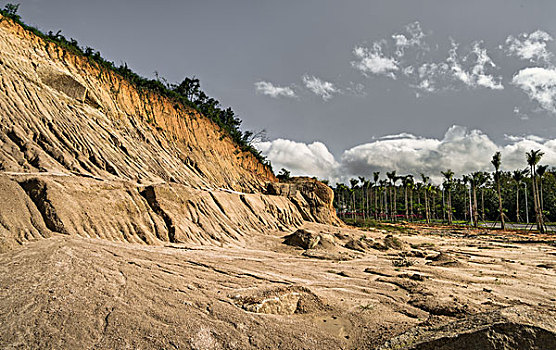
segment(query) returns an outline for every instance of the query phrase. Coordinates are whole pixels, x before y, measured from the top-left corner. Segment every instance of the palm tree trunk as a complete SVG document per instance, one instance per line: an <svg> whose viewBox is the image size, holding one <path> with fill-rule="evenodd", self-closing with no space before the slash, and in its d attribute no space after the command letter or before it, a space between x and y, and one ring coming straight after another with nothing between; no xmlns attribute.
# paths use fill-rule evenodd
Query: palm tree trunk
<svg viewBox="0 0 556 350"><path fill-rule="evenodd" d="M383 217L387 219L389 215L389 208L388 204L389 194L389 188L385 187L383 194L384 205L383 208L384 213Z"/></svg>
<svg viewBox="0 0 556 350"><path fill-rule="evenodd" d="M541 215L544 211L543 194L543 182L542 177L539 177L540 189L540 203Z"/></svg>
<svg viewBox="0 0 556 350"><path fill-rule="evenodd" d="M352 211L351 209L352 214L352 218L355 222L355 190L352 190Z"/></svg>
<svg viewBox="0 0 556 350"><path fill-rule="evenodd" d="M378 219L378 211L377 213L378 207L378 199L376 193L377 195L377 190L375 186L375 220Z"/></svg>
<svg viewBox="0 0 556 350"><path fill-rule="evenodd" d="M505 226L504 215L502 206L502 202L500 184L500 179L498 176L497 185L497 190L499 202L499 212L501 225L501 229L504 230L505 230Z"/></svg>
<svg viewBox="0 0 556 350"><path fill-rule="evenodd" d="M437 196L436 189L433 193L432 202L431 219L436 220L437 218L437 214L436 197Z"/></svg>
<svg viewBox="0 0 556 350"><path fill-rule="evenodd" d="M442 221L445 222L446 222L446 201L445 197L446 197L444 194L444 190L442 190Z"/></svg>
<svg viewBox="0 0 556 350"><path fill-rule="evenodd" d="M472 200L472 196L471 187L473 186L470 186L469 190L468 188L469 202L469 207L468 205L469 213L469 220L470 220L472 225L474 225L473 207Z"/></svg>
<svg viewBox="0 0 556 350"><path fill-rule="evenodd" d="M392 220L396 221L396 216L398 213L398 206L396 205L398 192L395 184L393 189L392 189L394 193L394 197L392 200L393 207L392 210Z"/></svg>
<svg viewBox="0 0 556 350"><path fill-rule="evenodd" d="M524 190L525 204L526 222L528 225L529 223L529 215L528 202L527 185L525 182L524 186Z"/></svg>
<svg viewBox="0 0 556 350"><path fill-rule="evenodd" d="M464 221L467 221L468 211L468 207L466 203L467 203L467 194L466 192L468 191L464 191Z"/></svg>
<svg viewBox="0 0 556 350"><path fill-rule="evenodd" d="M519 201L519 197L520 185L521 184L517 183L516 188L516 222L518 223L521 221L520 218Z"/></svg>
<svg viewBox="0 0 556 350"><path fill-rule="evenodd" d="M536 186L540 185L540 191L537 186L538 195L537 193L537 195L539 210L538 209L539 215L540 233L544 233L545 232L544 223L543 202L542 204L542 179L539 175L539 180Z"/></svg>
<svg viewBox="0 0 556 350"><path fill-rule="evenodd" d="M393 186L390 189L390 218L393 222L394 218L394 195L393 190L394 192L395 188L392 188Z"/></svg>
<svg viewBox="0 0 556 350"><path fill-rule="evenodd" d="M409 190L409 206L410 204L409 210L410 210L409 214L413 217L413 190L411 187Z"/></svg>
<svg viewBox="0 0 556 350"><path fill-rule="evenodd" d="M474 227L477 228L478 228L478 221L479 217L478 212L477 203L476 186L473 186L473 206L472 210L473 210L474 223Z"/></svg>
<svg viewBox="0 0 556 350"><path fill-rule="evenodd" d="M449 214L449 224L452 225L453 223L453 214L451 196L451 191L448 191L448 196Z"/></svg>
<svg viewBox="0 0 556 350"><path fill-rule="evenodd" d="M425 215L426 223L429 224L430 224L430 218L428 204L427 189L425 189L424 193L425 211Z"/></svg>
<svg viewBox="0 0 556 350"><path fill-rule="evenodd" d="M481 191L482 210L481 213L482 220L483 222L485 221L485 217L484 200L484 188L482 188Z"/></svg>
<svg viewBox="0 0 556 350"><path fill-rule="evenodd" d="M531 166L532 181L534 202L534 207L536 219L537 230L542 233L544 233L544 228L542 224L540 210L540 206L538 196L538 192L535 167Z"/></svg>
<svg viewBox="0 0 556 350"><path fill-rule="evenodd" d="M408 190L407 185L404 190L405 210L405 219L408 220L409 213L408 208Z"/></svg>

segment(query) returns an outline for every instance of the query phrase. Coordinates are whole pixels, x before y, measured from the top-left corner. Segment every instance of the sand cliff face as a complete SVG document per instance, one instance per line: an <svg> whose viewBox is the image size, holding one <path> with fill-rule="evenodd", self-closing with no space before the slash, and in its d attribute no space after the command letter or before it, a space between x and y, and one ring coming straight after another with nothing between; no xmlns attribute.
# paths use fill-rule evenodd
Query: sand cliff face
<svg viewBox="0 0 556 350"><path fill-rule="evenodd" d="M189 108L152 93L139 91L117 74L100 68L86 58L72 55L54 44L46 42L5 19L0 25L0 62L1 89L0 102L2 135L1 168L5 171L43 171L76 172L109 178L113 177L143 182L176 182L195 186L224 187L241 191L252 191L260 188L265 181L275 181L274 174L247 152L243 152L210 121Z"/></svg>
<svg viewBox="0 0 556 350"><path fill-rule="evenodd" d="M0 208L0 218L7 223L0 227L0 245L5 249L28 239L49 235L53 232L153 244L163 241L182 242L238 241L248 230L285 229L298 226L305 220L332 223L339 223L332 210L327 209L324 215L305 215L319 210L313 206L318 205L329 208L331 202L311 201L311 195L294 197L284 193L264 194L269 184L277 181L272 172L248 152L244 152L214 123L190 108L153 93L136 89L122 77L40 38L7 19L0 21L0 179L7 190L0 194L5 200L17 198L18 212L25 212L15 222L12 208Z"/></svg>

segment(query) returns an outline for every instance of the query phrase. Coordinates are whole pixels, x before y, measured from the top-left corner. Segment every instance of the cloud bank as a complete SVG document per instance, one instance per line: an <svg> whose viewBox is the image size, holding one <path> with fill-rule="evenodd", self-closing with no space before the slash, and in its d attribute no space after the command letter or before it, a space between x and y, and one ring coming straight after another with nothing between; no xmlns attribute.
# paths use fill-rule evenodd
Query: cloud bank
<svg viewBox="0 0 556 350"><path fill-rule="evenodd" d="M400 174L412 174L417 176L421 173L428 174L435 183L442 182L441 171L452 169L457 176L481 170L492 171L491 159L493 154L499 150L502 154L502 170L510 170L526 167L525 153L533 149L541 149L545 154L540 163L556 165L556 139L547 140L534 136L507 136L508 145L498 145L480 130L469 130L465 127L453 125L441 139L419 137L411 134L388 135L372 142L356 146L343 152L338 162L321 141L308 144L281 139L256 145L272 162L276 170L285 167L295 175L314 176L334 182L347 182L350 178L358 176L371 177L373 172L378 171L384 176L387 171L395 170Z"/></svg>

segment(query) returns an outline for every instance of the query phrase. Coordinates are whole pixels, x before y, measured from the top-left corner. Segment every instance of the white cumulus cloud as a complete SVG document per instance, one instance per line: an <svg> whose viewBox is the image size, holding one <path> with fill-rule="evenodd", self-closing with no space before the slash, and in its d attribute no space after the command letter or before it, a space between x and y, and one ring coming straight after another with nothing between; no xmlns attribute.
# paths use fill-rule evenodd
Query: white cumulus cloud
<svg viewBox="0 0 556 350"><path fill-rule="evenodd" d="M446 133L443 139L424 138L411 135L389 139L384 139L351 148L343 153L341 162L347 173L360 174L371 174L374 170L383 172L395 170L399 173L407 174L409 173L417 175L422 172L429 175L433 178L440 179L440 171L450 168L457 174L462 174L482 169L489 164L491 156L498 148L486 135L477 130L468 131L465 127L453 126Z"/></svg>
<svg viewBox="0 0 556 350"><path fill-rule="evenodd" d="M552 57L552 53L547 50L547 43L553 40L551 35L541 30L537 30L529 34L527 33L521 33L518 37L508 36L505 43L506 45L506 52L509 54L531 62L544 62L549 63Z"/></svg>
<svg viewBox="0 0 556 350"><path fill-rule="evenodd" d="M366 75L370 73L378 75L384 75L395 78L395 74L394 72L398 70L398 63L395 58L383 56L381 43L376 42L369 48L358 46L353 49L353 53L358 60L351 62L352 66Z"/></svg>
<svg viewBox="0 0 556 350"><path fill-rule="evenodd" d="M552 165L556 164L556 139L547 140L533 135L523 136L506 136L507 145L498 145L480 130L470 130L461 126L451 126L442 138L426 138L404 133L396 135L388 135L371 142L356 146L343 152L338 162L322 142L308 144L281 139L256 145L271 161L277 170L284 167L292 171L293 175L302 175L315 176L335 182L347 182L350 178L360 176L370 177L377 170L384 176L387 171L396 170L398 174L412 174L417 176L421 173L428 175L436 183L441 183L442 179L441 171L451 169L459 176L481 170L492 171L491 159L493 154L499 150L502 154L502 170L513 170L527 167L525 153L533 149L539 149L545 153L540 163Z"/></svg>
<svg viewBox="0 0 556 350"><path fill-rule="evenodd" d="M482 42L475 42L470 53L460 60L457 53L458 46L459 45L452 41L452 47L449 52L449 56L447 62L454 77L469 87L484 87L497 90L504 88L501 82L501 77L496 78L486 71L490 69L497 67L487 53L487 50L481 46ZM467 68L463 67L463 63L468 63L472 62L470 67Z"/></svg>
<svg viewBox="0 0 556 350"><path fill-rule="evenodd" d="M529 68L525 68L516 73L512 79L512 83L524 90L531 100L537 101L541 108L556 114L556 69L554 68L550 69L538 67L533 67Z"/></svg>
<svg viewBox="0 0 556 350"><path fill-rule="evenodd" d="M463 85L472 88L486 88L494 90L503 90L502 77L496 74L498 68L488 53L482 41L474 41L470 47L460 49L460 45L452 40L451 48L447 50L447 56L439 61L437 57L438 45L432 51L426 40L427 38L418 21L405 26L405 33L396 33L389 38L376 41L369 47L358 45L353 50L353 54L357 59L350 64L365 75L382 75L397 79L408 84L412 88L430 93L450 89L457 89Z"/></svg>
<svg viewBox="0 0 556 350"><path fill-rule="evenodd" d="M428 51L428 47L423 40L425 36L418 21L412 23L405 26L406 34L396 34L392 35L396 49L396 56L400 57L404 56L406 49L412 47L417 47Z"/></svg>
<svg viewBox="0 0 556 350"><path fill-rule="evenodd" d="M284 97L288 97L293 98L297 96L291 87L285 87L275 86L272 82L261 81L255 83L256 90L261 93L265 95L269 96L273 98Z"/></svg>
<svg viewBox="0 0 556 350"><path fill-rule="evenodd" d="M277 139L272 141L262 142L255 144L255 147L271 160L274 169L278 171L282 168L287 168L294 176L317 176L318 178L325 179L335 176L338 165L334 157L323 143L319 142L315 142L308 144L282 139Z"/></svg>
<svg viewBox="0 0 556 350"><path fill-rule="evenodd" d="M308 89L326 101L330 99L334 94L339 93L339 90L335 87L333 83L322 80L314 76L304 75L302 79L307 89Z"/></svg>

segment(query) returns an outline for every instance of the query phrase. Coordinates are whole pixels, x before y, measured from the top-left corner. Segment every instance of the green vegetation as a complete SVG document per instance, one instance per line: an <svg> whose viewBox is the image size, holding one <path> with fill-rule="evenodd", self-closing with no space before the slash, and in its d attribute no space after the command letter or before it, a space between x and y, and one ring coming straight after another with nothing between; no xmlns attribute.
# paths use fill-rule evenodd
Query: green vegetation
<svg viewBox="0 0 556 350"><path fill-rule="evenodd" d="M219 101L206 95L200 88L199 79L186 77L180 84L168 84L164 78L151 79L144 78L131 70L125 63L117 67L113 62L105 60L100 53L89 47L82 48L75 39L66 39L59 31L55 33L51 31L45 34L36 28L26 25L17 14L19 6L8 3L0 12L3 17L9 18L31 32L48 42L54 43L66 51L79 56L86 57L92 64L96 64L101 69L105 69L118 74L135 87L139 92L152 92L163 96L175 101L174 107L179 109L180 105L187 106L197 111L217 124L222 130L227 135L244 151L249 152L271 170L271 164L252 144L260 133L249 131L242 132L240 129L241 121L235 114L231 108L222 108Z"/></svg>
<svg viewBox="0 0 556 350"><path fill-rule="evenodd" d="M290 171L284 168L282 168L277 176L278 179L283 182L287 182L290 179L291 175Z"/></svg>
<svg viewBox="0 0 556 350"><path fill-rule="evenodd" d="M556 221L556 168L538 164L544 154L539 150L532 150L524 155L524 164L528 168L514 170L513 172L499 170L503 161L500 153L495 153L491 162L494 169L493 173L479 171L457 178L450 169L442 172L443 183L439 185L431 184L429 175L420 174L422 181L414 181L412 175L398 176L395 170L388 172L386 178L380 180L380 172L373 172L371 181L362 177L350 180L349 186L338 182L333 189L335 193L334 204L338 214L346 223L363 227L372 227L391 231L383 222L412 221L422 221L426 223L459 224L468 224L477 227L481 224L499 222L503 228L507 222L535 224L539 232L546 232L546 223Z"/></svg>

